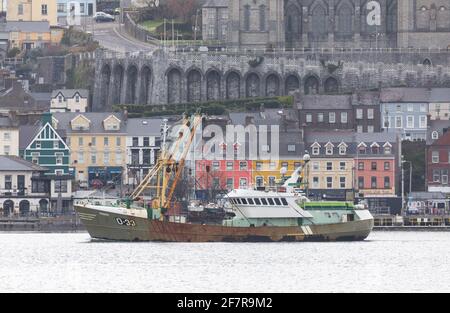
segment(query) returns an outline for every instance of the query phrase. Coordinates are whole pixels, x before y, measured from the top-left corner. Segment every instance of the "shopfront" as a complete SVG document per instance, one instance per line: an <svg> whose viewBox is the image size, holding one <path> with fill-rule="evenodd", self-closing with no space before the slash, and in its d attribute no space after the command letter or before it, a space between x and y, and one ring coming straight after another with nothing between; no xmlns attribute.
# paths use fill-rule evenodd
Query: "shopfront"
<svg viewBox="0 0 450 313"><path fill-rule="evenodd" d="M122 167L88 167L89 182L89 186L95 188L102 188L107 185L116 186L120 186L122 183L122 177L123 171Z"/></svg>

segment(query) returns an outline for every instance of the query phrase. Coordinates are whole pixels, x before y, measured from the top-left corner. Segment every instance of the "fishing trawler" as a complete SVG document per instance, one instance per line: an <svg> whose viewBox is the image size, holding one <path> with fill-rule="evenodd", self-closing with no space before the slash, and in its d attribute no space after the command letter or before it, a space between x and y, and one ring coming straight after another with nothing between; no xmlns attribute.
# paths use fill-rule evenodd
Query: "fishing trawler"
<svg viewBox="0 0 450 313"><path fill-rule="evenodd" d="M180 180L185 163L186 157L194 138L194 134L201 123L202 116L196 115L183 121L183 128L190 131L180 133L171 150L167 149L165 131L163 138L163 147L157 163L127 200L115 202L91 202L87 200L74 206L81 220L92 238L119 241L201 242L284 242L307 241L356 241L366 239L374 227L374 218L364 205L355 205L349 202L310 201L305 195L302 188L305 169L309 161L309 155L304 155L304 162L277 190L233 190L226 195L235 217L225 219L219 224L190 223L181 214L171 215L171 208L175 205L173 198L175 189ZM142 202L141 196L147 189L156 189L156 195L148 205ZM175 157L177 151L183 152Z"/></svg>

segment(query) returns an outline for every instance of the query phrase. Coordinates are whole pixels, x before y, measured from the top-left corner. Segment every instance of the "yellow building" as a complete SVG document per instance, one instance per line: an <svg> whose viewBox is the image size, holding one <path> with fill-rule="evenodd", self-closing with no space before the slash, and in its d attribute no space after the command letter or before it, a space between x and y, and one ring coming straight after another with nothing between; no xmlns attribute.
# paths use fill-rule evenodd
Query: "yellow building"
<svg viewBox="0 0 450 313"><path fill-rule="evenodd" d="M283 176L288 176L292 174L295 170L303 164L303 160L297 159L299 160L287 160L271 161L267 160L263 161L252 161L252 181L255 187L274 187L282 180Z"/></svg>
<svg viewBox="0 0 450 313"><path fill-rule="evenodd" d="M81 186L100 187L107 184L119 186L122 182L126 169L126 126L122 118L121 114L109 113L66 113L54 113L54 123L57 129L66 131L67 140L71 153L71 165L75 171L75 179Z"/></svg>
<svg viewBox="0 0 450 313"><path fill-rule="evenodd" d="M322 190L349 190L353 188L354 174L354 162L353 158L342 158L329 157L325 158L313 158L308 166L308 179L309 189Z"/></svg>
<svg viewBox="0 0 450 313"><path fill-rule="evenodd" d="M7 21L28 21L26 22L48 21L51 26L57 26L57 0L8 0Z"/></svg>

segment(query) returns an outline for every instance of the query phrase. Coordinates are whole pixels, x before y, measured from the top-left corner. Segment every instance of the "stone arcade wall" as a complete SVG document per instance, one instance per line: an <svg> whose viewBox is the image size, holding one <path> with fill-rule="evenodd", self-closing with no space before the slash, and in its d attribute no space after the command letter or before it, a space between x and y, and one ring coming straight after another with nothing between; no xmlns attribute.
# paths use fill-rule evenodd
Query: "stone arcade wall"
<svg viewBox="0 0 450 313"><path fill-rule="evenodd" d="M94 112L110 110L114 104L168 104L268 96L287 95L297 90L305 94L338 93L345 93L360 89L372 89L380 86L387 87L403 86L414 87L450 87L450 52L445 50L389 50L380 51L309 51L298 53L266 53L261 59L251 54L183 52L185 53L172 53L159 50L152 53L134 53L121 54L98 50L96 57L96 75L93 108Z"/></svg>

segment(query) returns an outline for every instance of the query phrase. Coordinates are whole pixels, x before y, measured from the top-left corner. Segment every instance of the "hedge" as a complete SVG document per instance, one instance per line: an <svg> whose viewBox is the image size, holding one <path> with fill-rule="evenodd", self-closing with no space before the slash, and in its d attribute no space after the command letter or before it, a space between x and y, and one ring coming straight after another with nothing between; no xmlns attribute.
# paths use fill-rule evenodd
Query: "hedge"
<svg viewBox="0 0 450 313"><path fill-rule="evenodd" d="M149 117L161 115L177 115L185 113L190 114L197 112L204 113L210 115L221 115L232 112L253 111L258 111L261 107L273 109L280 108L291 108L293 105L293 97L289 96L281 96L283 97L260 98L252 98L218 101L214 101L194 103L189 103L157 105L138 105L134 104L124 105L118 105L114 106L114 111L122 111L126 109L131 117Z"/></svg>

